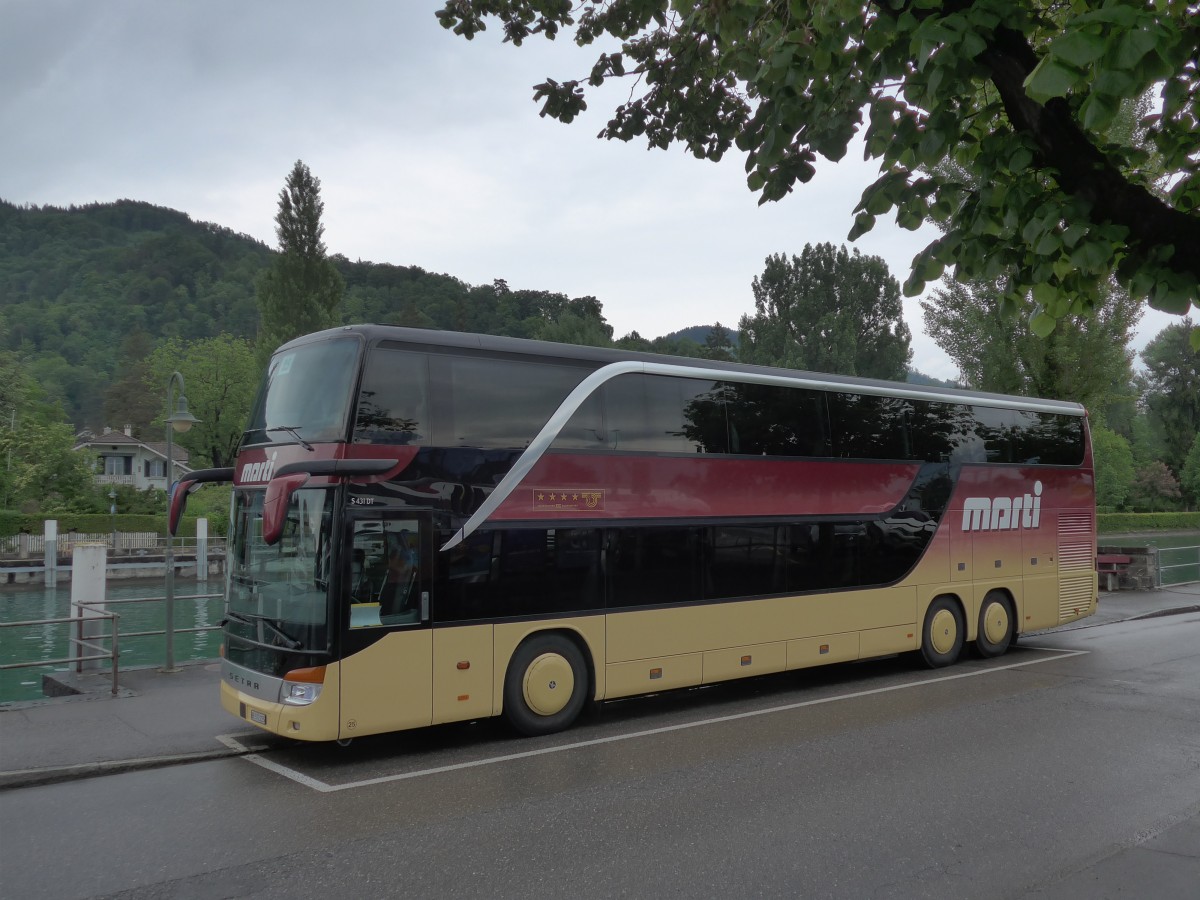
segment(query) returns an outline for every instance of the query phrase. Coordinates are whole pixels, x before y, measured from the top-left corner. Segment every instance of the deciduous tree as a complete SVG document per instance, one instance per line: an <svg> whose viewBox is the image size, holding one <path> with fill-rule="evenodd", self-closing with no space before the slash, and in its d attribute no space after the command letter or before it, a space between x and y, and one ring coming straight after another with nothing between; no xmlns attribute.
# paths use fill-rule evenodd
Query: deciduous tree
<svg viewBox="0 0 1200 900"><path fill-rule="evenodd" d="M165 390L173 371L179 371L184 378L189 411L200 420L191 430L173 438L192 453L192 467L231 465L247 421L260 378L260 371L252 345L244 339L222 335L217 337L188 343L172 340L160 345L149 359L146 389L163 398L163 407L155 424L157 430L165 427Z"/></svg>
<svg viewBox="0 0 1200 900"><path fill-rule="evenodd" d="M960 281L989 281L1006 276L1008 306L1031 306L1030 323L1042 335L1066 314L1090 314L1101 305L1112 277L1135 299L1182 316L1200 296L1200 122L1195 112L1200 86L1195 2L1007 0L837 0L815 3L744 0L740 2L448 0L437 14L444 26L472 39L492 16L512 43L573 27L575 43L603 47L587 74L534 86L541 113L569 123L586 107L585 87L628 78L632 88L601 132L602 138L644 139L652 148L681 143L696 157L716 160L735 147L745 156L749 188L774 201L814 176L816 156L839 161L858 135L882 174L862 195L851 239L871 229L879 216L894 212L899 225L913 228L930 219L945 231L915 258L905 292L915 295L950 266ZM1107 131L1124 103L1154 87L1158 109L1127 140L1112 141ZM967 183L953 176L954 165L972 174Z"/></svg>
<svg viewBox="0 0 1200 900"><path fill-rule="evenodd" d="M1136 509L1153 512L1172 509L1181 496L1179 481L1163 461L1153 461L1136 473L1132 489L1132 496Z"/></svg>
<svg viewBox="0 0 1200 900"><path fill-rule="evenodd" d="M58 511L73 511L87 506L93 492L92 470L94 458L84 453L74 451L74 433L69 424L59 421L47 421L34 418L21 421L17 429L0 428L0 460L6 467L8 503L11 508L34 513Z"/></svg>
<svg viewBox="0 0 1200 900"><path fill-rule="evenodd" d="M605 329L595 318L585 317L573 311L564 311L558 315L554 321L542 324L534 335L537 339L556 342L587 346L608 347L612 346L611 327Z"/></svg>
<svg viewBox="0 0 1200 900"><path fill-rule="evenodd" d="M763 274L754 279L755 315L742 317L739 326L739 359L744 362L858 376L904 380L911 356L909 327L903 322L899 286L881 258L823 244L806 246L799 256L773 255L767 258Z"/></svg>
<svg viewBox="0 0 1200 900"><path fill-rule="evenodd" d="M1135 475L1132 451L1128 442L1124 437L1098 424L1092 428L1091 432L1096 480L1096 502L1098 506L1117 509L1124 505L1133 486Z"/></svg>
<svg viewBox="0 0 1200 900"><path fill-rule="evenodd" d="M1161 436L1164 447L1163 461L1176 473L1180 472L1185 457L1200 430L1200 353L1189 346L1188 333L1192 323L1185 319L1183 323L1166 326L1146 347L1141 355L1146 368L1142 381L1145 389L1144 398L1151 423Z"/></svg>
<svg viewBox="0 0 1200 900"><path fill-rule="evenodd" d="M1196 508L1200 507L1200 433L1197 434L1185 459L1180 476L1180 485L1191 507Z"/></svg>
<svg viewBox="0 0 1200 900"><path fill-rule="evenodd" d="M1006 314L1001 305L1002 288L992 283L965 285L952 282L921 302L927 333L959 368L964 385L974 389L1082 402L1096 418L1101 418L1109 404L1128 395L1133 354L1128 348L1132 330L1139 319L1143 308L1121 291L1111 289L1091 317L1067 316L1046 338L1040 338L1030 329L1028 317Z"/></svg>

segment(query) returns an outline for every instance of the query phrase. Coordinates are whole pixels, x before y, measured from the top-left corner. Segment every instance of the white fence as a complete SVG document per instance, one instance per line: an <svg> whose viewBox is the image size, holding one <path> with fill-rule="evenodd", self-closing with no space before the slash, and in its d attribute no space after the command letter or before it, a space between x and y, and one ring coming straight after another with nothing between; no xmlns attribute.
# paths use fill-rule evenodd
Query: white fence
<svg viewBox="0 0 1200 900"><path fill-rule="evenodd" d="M60 557L70 556L75 544L107 544L110 550L164 550L167 545L167 537L153 532L104 532L100 534L86 534L82 532L67 532L58 536L58 552ZM46 552L46 534L15 534L6 538L0 538L0 556L22 558L42 557ZM196 538L175 538L175 547L196 546ZM223 540L219 538L209 538L209 544Z"/></svg>
<svg viewBox="0 0 1200 900"><path fill-rule="evenodd" d="M61 557L70 555L76 543L106 543L111 551L164 550L167 544L167 538L155 532L120 532L90 533L68 532L57 535L57 554ZM41 558L45 555L46 544L45 535L19 534L0 538L0 557L15 558ZM176 548L196 546L196 538L177 538L174 544ZM210 547L223 545L223 538L208 537Z"/></svg>

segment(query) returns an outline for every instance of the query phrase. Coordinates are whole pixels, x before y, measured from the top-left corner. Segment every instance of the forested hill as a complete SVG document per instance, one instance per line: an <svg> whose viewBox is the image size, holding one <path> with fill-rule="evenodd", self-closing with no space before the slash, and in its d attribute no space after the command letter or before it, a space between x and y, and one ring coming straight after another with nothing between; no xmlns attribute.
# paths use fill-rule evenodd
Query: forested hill
<svg viewBox="0 0 1200 900"><path fill-rule="evenodd" d="M129 397L114 388L155 346L170 338L192 341L224 334L254 340L260 322L254 287L276 252L257 239L211 223L197 222L181 212L131 200L66 208L19 206L0 200L0 350L14 351L48 401L60 404L69 422L78 428L120 424L128 420ZM344 280L342 319L347 322L380 322L610 346L614 336L596 297L572 298L548 291L512 289L502 280L475 287L449 275L430 273L418 267L351 261L337 254L331 258ZM620 347L701 356L713 326L698 326L650 341L633 333L620 340ZM736 348L736 322L723 335Z"/></svg>
<svg viewBox="0 0 1200 900"><path fill-rule="evenodd" d="M0 349L17 351L50 400L61 403L68 417L77 427L106 425L104 396L123 368L169 337L194 340L224 333L253 340L259 327L254 285L275 252L256 239L213 224L193 221L184 213L131 200L66 208L22 207L0 200ZM532 337L546 336L545 325L553 322L563 332L553 337L588 343L611 339L598 300L537 291L512 290L502 281L476 288L448 275L431 274L417 267L355 262L334 255L333 260L345 281L343 320L374 321Z"/></svg>
<svg viewBox="0 0 1200 900"><path fill-rule="evenodd" d="M75 424L101 424L103 396L116 371L124 341L140 334L146 346L172 335L191 340L224 332L251 337L258 321L253 282L268 263L272 251L255 239L211 224L195 222L183 213L141 202L121 201L66 209L19 207L0 200L0 347L18 352L50 399L59 401Z"/></svg>

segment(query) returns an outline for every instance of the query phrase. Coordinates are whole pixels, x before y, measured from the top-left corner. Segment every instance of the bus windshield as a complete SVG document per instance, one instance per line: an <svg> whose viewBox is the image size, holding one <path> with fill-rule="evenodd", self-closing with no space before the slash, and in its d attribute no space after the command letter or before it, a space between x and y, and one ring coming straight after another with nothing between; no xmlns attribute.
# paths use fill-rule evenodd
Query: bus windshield
<svg viewBox="0 0 1200 900"><path fill-rule="evenodd" d="M272 358L251 414L243 444L344 440L346 433L346 420L356 373L360 343L356 337L344 337L302 345L276 353Z"/></svg>
<svg viewBox="0 0 1200 900"><path fill-rule="evenodd" d="M278 543L269 546L262 539L262 515L264 491L235 492L231 525L227 616L228 659L267 674L280 674L296 663L294 654L325 653L330 645L328 585L331 563L332 490L308 488L296 491L290 498L282 537Z"/></svg>

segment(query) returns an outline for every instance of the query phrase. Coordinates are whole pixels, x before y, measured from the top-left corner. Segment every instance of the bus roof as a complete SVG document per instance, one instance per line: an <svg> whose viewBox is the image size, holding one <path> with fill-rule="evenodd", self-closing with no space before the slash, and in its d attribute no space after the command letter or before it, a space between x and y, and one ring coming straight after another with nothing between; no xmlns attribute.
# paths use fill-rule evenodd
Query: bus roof
<svg viewBox="0 0 1200 900"><path fill-rule="evenodd" d="M1076 402L1035 398L891 381L678 356L567 344L510 337L379 324L354 324L305 335L283 345L279 350L341 335L360 335L370 346L385 342L411 344L415 350L422 347L455 348L518 356L604 365L622 361L637 361L707 370L706 376L713 371L728 372L735 381L738 374L783 376L810 383L813 388L827 390L872 388L871 393L894 393L936 401L987 405L989 400L1002 402L1008 408L1027 408L1038 411L1080 416L1087 415L1084 407Z"/></svg>

